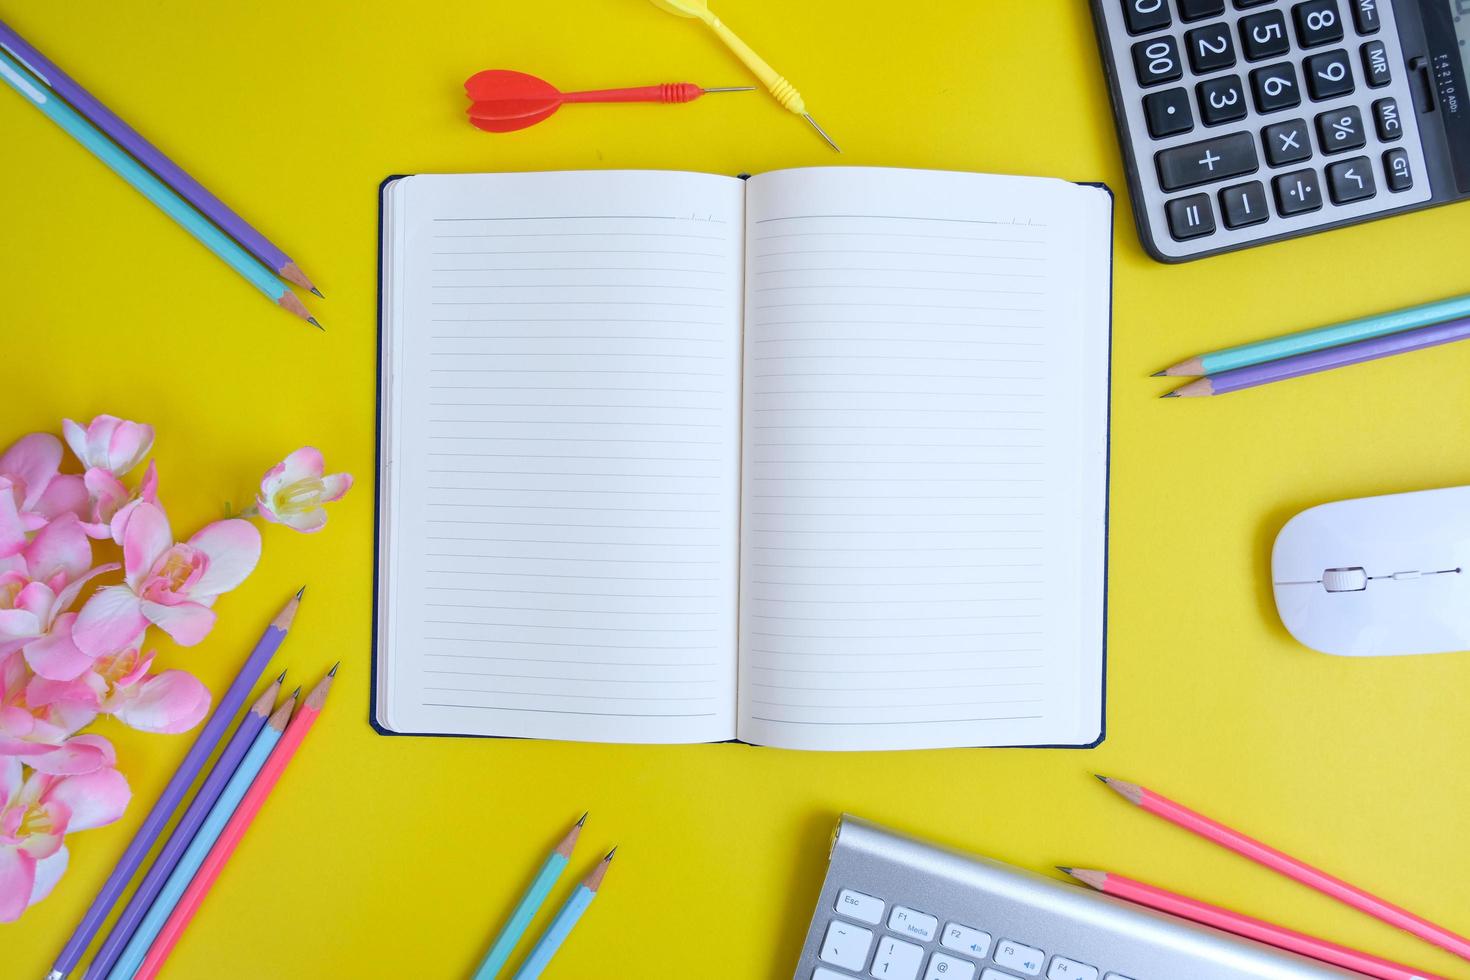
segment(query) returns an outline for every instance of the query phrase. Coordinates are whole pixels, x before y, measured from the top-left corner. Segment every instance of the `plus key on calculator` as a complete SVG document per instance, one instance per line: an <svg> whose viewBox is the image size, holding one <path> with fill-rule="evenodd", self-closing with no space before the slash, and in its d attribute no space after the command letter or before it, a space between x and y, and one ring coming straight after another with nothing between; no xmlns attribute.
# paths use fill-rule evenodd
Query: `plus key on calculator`
<svg viewBox="0 0 1470 980"><path fill-rule="evenodd" d="M1184 261L1470 197L1470 108L1464 104L1470 47L1470 0L1091 0L1137 222L1145 249L1161 261Z"/></svg>

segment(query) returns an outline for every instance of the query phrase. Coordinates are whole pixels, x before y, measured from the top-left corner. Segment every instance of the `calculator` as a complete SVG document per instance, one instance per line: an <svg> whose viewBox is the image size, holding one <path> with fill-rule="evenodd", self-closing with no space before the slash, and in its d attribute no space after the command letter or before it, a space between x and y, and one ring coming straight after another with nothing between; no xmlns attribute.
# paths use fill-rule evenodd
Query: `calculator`
<svg viewBox="0 0 1470 980"><path fill-rule="evenodd" d="M1091 0L1136 216L1144 248L1161 262L1185 261L1463 199L1470 195L1470 0Z"/></svg>

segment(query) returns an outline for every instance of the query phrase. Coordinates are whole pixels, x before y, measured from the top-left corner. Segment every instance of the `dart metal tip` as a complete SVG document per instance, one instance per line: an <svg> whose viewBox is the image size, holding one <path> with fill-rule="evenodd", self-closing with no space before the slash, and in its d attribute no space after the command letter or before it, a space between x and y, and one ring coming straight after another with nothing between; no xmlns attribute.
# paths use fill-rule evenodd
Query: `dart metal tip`
<svg viewBox="0 0 1470 980"><path fill-rule="evenodd" d="M835 152L842 153L841 149L813 118L810 114L803 114L803 117L810 125Z"/></svg>

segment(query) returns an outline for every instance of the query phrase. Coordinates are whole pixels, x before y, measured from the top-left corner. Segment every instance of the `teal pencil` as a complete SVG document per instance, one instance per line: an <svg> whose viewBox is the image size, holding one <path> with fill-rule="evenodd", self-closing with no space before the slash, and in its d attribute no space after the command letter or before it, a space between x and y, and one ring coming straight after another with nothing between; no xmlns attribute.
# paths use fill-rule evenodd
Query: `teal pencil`
<svg viewBox="0 0 1470 980"><path fill-rule="evenodd" d="M271 716L255 739L144 918L107 976L107 980L130 980L144 960L153 942L257 775L282 737L299 694L299 687Z"/></svg>
<svg viewBox="0 0 1470 980"><path fill-rule="evenodd" d="M610 851L561 908L553 921L533 948L527 959L515 974L513 980L536 980L547 967L584 912L596 896L616 849Z"/></svg>
<svg viewBox="0 0 1470 980"><path fill-rule="evenodd" d="M276 304L319 328L319 324L295 295L262 264L205 218L158 178L99 131L56 95L37 83L19 64L0 50L0 78L180 225Z"/></svg>
<svg viewBox="0 0 1470 980"><path fill-rule="evenodd" d="M569 861L587 817L585 812L546 860L530 886L517 903L511 915L498 934L472 980L493 980L503 967Z"/></svg>
<svg viewBox="0 0 1470 980"><path fill-rule="evenodd" d="M1155 376L1178 376L1197 377L1264 363L1470 316L1470 294L1367 317L1199 355L1169 367Z"/></svg>

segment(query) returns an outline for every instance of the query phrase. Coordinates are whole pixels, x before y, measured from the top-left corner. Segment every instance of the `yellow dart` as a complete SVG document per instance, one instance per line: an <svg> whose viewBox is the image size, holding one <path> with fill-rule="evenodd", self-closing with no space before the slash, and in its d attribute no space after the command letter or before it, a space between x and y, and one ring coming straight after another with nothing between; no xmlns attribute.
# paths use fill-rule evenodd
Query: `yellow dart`
<svg viewBox="0 0 1470 980"><path fill-rule="evenodd" d="M837 152L841 152L840 148L816 122L807 111L800 93L783 77L726 26L709 8L707 0L649 0L657 7L671 14L703 21L757 77L784 108L803 117L822 138Z"/></svg>

